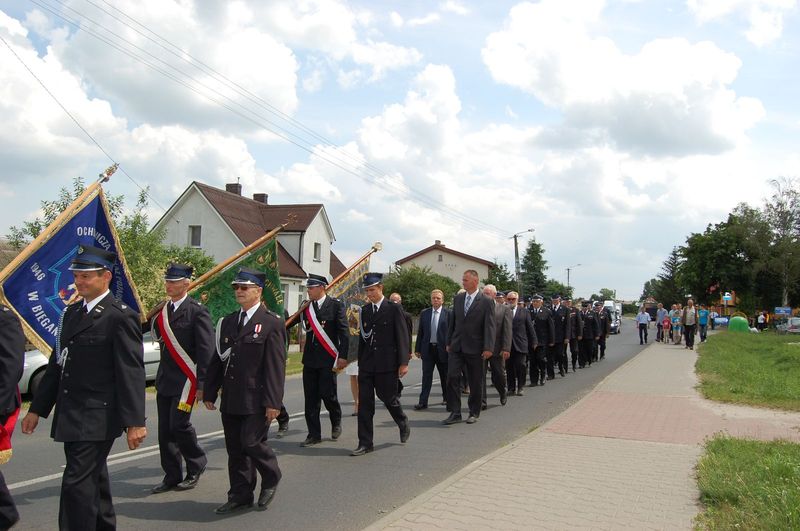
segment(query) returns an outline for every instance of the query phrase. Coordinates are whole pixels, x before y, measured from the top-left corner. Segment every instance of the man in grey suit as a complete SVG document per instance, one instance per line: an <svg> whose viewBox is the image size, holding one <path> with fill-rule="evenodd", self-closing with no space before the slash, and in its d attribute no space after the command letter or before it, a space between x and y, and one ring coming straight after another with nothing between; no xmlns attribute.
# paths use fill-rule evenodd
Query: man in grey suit
<svg viewBox="0 0 800 531"><path fill-rule="evenodd" d="M495 300L494 310L496 333L492 356L484 360L482 385L482 410L487 409L486 382L487 364L491 370L492 383L498 392L501 405L505 405L507 401L505 362L509 359L512 339L512 309L504 303L504 294L498 293L494 285L488 284L483 289L483 294L487 297Z"/></svg>
<svg viewBox="0 0 800 531"><path fill-rule="evenodd" d="M447 354L446 349L448 324L451 318L451 310L443 307L444 293L438 289L434 289L431 293L431 299L432 307L424 309L420 315L415 351L415 356L422 359L423 364L422 375L422 385L418 403L414 406L415 410L427 409L428 400L432 386L434 368L438 369L442 391L442 399L445 400L447 395Z"/></svg>
<svg viewBox="0 0 800 531"><path fill-rule="evenodd" d="M453 316L448 325L448 408L452 414L442 422L447 425L461 422L461 402L460 379L462 367L466 367L470 392L468 401L469 413L467 423L472 424L476 422L480 414L483 373L483 360L491 357L494 346L496 329L494 313L494 301L481 293L478 288L479 278L476 270L466 270L462 277L462 285L466 291L454 297Z"/></svg>

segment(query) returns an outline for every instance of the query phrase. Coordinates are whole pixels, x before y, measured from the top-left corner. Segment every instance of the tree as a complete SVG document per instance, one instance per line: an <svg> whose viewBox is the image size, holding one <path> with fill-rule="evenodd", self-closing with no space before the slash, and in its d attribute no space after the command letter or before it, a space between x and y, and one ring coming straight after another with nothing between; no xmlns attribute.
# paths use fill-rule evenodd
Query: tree
<svg viewBox="0 0 800 531"><path fill-rule="evenodd" d="M506 263L498 263L495 259L494 266L489 268L488 278L482 280L482 284L491 284L495 285L498 291L515 290L517 289L517 283L512 273L510 272Z"/></svg>
<svg viewBox="0 0 800 531"><path fill-rule="evenodd" d="M662 269L658 276L658 285L655 298L666 306L676 303L683 303L686 295L686 291L679 283L679 272L681 264L681 257L679 247L674 247L670 254L662 265Z"/></svg>
<svg viewBox="0 0 800 531"><path fill-rule="evenodd" d="M599 297L601 298L597 300L615 300L616 291L608 288L601 288L599 292Z"/></svg>
<svg viewBox="0 0 800 531"><path fill-rule="evenodd" d="M643 287L643 291L640 297L640 301L644 301L648 298L655 298L657 292L659 288L658 283L659 282L657 278L653 278L645 282Z"/></svg>
<svg viewBox="0 0 800 531"><path fill-rule="evenodd" d="M557 294L564 298L568 297L572 299L573 291L573 287L570 286L569 288L564 284L552 278L548 278L546 282L544 291L548 296L552 296Z"/></svg>
<svg viewBox="0 0 800 531"><path fill-rule="evenodd" d="M528 244L522 259L521 264L520 279L523 293L526 295L531 295L545 291L547 280L544 272L546 269L547 263L543 256L544 250L542 245L531 239Z"/></svg>
<svg viewBox="0 0 800 531"><path fill-rule="evenodd" d="M795 180L784 178L779 180L772 180L773 194L765 204L763 209L764 215L772 230L771 251L767 262L772 270L778 273L777 278L782 290L782 305L788 305L790 287L796 283L800 274L800 247L798 243L798 235L800 231L800 193L797 189Z"/></svg>
<svg viewBox="0 0 800 531"><path fill-rule="evenodd" d="M425 308L430 306L430 294L433 289L439 289L443 291L446 305L451 303L453 297L461 287L448 277L431 272L430 267L421 268L415 265L407 267L396 267L383 278L384 290L384 295L388 297L391 293L396 292L401 295L404 309L410 313L417 315Z"/></svg>

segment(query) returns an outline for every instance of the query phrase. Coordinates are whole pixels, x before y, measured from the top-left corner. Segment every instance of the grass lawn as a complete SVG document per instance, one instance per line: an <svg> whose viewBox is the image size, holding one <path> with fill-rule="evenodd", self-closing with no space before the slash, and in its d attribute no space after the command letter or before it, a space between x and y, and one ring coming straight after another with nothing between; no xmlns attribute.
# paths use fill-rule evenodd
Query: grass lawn
<svg viewBox="0 0 800 531"><path fill-rule="evenodd" d="M706 442L706 451L697 466L698 484L706 510L696 518L697 529L740 529L767 530L800 529L800 445L785 441L767 442L731 438L719 436Z"/></svg>
<svg viewBox="0 0 800 531"><path fill-rule="evenodd" d="M293 352L288 355L286 367L286 375L288 376L302 372L303 366L301 362L302 358L302 352Z"/></svg>
<svg viewBox="0 0 800 531"><path fill-rule="evenodd" d="M789 335L779 335L769 332L758 334L740 333L724 331L713 335L700 347L696 368L700 383L700 390L706 398L720 401L777 408L800 412L800 337Z"/></svg>

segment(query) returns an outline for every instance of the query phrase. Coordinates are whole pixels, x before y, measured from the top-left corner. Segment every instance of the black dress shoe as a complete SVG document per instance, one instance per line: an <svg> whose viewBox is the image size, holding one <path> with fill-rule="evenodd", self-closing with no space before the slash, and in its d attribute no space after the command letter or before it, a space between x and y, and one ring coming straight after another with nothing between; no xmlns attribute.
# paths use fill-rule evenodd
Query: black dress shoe
<svg viewBox="0 0 800 531"><path fill-rule="evenodd" d="M481 409L482 410L484 411L488 409L488 405L486 404L482 404Z"/></svg>
<svg viewBox="0 0 800 531"><path fill-rule="evenodd" d="M406 443L410 436L411 431L409 423L406 422L399 426L400 434L400 439L401 443Z"/></svg>
<svg viewBox="0 0 800 531"><path fill-rule="evenodd" d="M155 486L151 489L151 493L158 494L170 491L176 488L177 484L168 484L162 481L162 482Z"/></svg>
<svg viewBox="0 0 800 531"><path fill-rule="evenodd" d="M417 410L422 410L427 409L428 406L427 405L419 404L420 403L413 405L413 409L419 411Z"/></svg>
<svg viewBox="0 0 800 531"><path fill-rule="evenodd" d="M205 467L196 473L192 474L188 474L184 481L178 483L175 487L176 490L188 490L192 489L196 487L199 481L200 476L204 473Z"/></svg>
<svg viewBox="0 0 800 531"><path fill-rule="evenodd" d="M452 414L444 420L442 422L443 424L448 425L458 423L462 421L462 419L461 415Z"/></svg>
<svg viewBox="0 0 800 531"><path fill-rule="evenodd" d="M279 427L277 432L276 435L277 438L281 438L288 433L288 422L285 424L279 424Z"/></svg>
<svg viewBox="0 0 800 531"><path fill-rule="evenodd" d="M478 418L477 416L471 415L467 418L466 423L469 424L473 424L477 422Z"/></svg>
<svg viewBox="0 0 800 531"><path fill-rule="evenodd" d="M500 402L502 406L506 405L507 401L508 394L504 394L504 395L500 397Z"/></svg>
<svg viewBox="0 0 800 531"><path fill-rule="evenodd" d="M257 505L257 510L262 511L267 509L269 505L272 501L275 495L277 490L277 486L272 488L262 488L258 498Z"/></svg>
<svg viewBox="0 0 800 531"><path fill-rule="evenodd" d="M224 515L232 513L236 511L251 507L252 506L252 502L243 503L234 501L229 501L224 504L216 508L214 512L219 515Z"/></svg>
<svg viewBox="0 0 800 531"><path fill-rule="evenodd" d="M543 377L539 382L539 386L544 386L545 384L545 380Z"/></svg>
<svg viewBox="0 0 800 531"><path fill-rule="evenodd" d="M302 447L308 447L321 443L321 439L318 439L313 437L309 435L300 445Z"/></svg>
<svg viewBox="0 0 800 531"><path fill-rule="evenodd" d="M332 440L338 440L342 433L342 430L341 425L336 425L332 427L332 431L331 436Z"/></svg>
<svg viewBox="0 0 800 531"><path fill-rule="evenodd" d="M350 455L353 456L361 456L366 454L372 452L374 448L371 446L367 447L365 446L359 445L356 449L352 451Z"/></svg>

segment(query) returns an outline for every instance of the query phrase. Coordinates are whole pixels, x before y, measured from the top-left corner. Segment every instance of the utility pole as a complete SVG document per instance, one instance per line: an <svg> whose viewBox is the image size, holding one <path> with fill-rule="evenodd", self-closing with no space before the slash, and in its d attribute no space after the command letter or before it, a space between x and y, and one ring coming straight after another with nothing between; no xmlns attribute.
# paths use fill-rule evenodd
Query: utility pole
<svg viewBox="0 0 800 531"><path fill-rule="evenodd" d="M514 241L515 261L515 273L517 284L519 300L522 300L522 294L520 274L520 263L518 245L518 236L519 236L528 232L532 232L534 231L533 227L515 234L511 237Z"/></svg>
<svg viewBox="0 0 800 531"><path fill-rule="evenodd" d="M575 268L580 266L583 265L579 263L577 264L576 264L566 268L567 278L567 289L569 290L571 286L570 285L570 271Z"/></svg>

